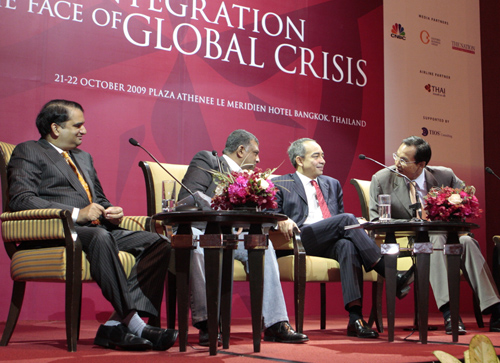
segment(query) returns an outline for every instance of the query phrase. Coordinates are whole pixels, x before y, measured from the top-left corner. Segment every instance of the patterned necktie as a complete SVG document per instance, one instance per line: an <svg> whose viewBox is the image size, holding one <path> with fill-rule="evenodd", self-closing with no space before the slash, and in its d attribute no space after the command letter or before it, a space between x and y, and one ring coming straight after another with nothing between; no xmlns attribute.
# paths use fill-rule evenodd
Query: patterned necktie
<svg viewBox="0 0 500 363"><path fill-rule="evenodd" d="M315 180L310 181L315 188L318 201L324 219L331 217L328 207L324 199L324 197L318 184Z"/></svg>
<svg viewBox="0 0 500 363"><path fill-rule="evenodd" d="M68 153L69 152L63 151L62 154L64 158L69 165L77 176L79 180L86 192L89 199L90 203L92 203L92 198L89 186L81 174L76 166Z"/></svg>
<svg viewBox="0 0 500 363"><path fill-rule="evenodd" d="M414 183L410 183L410 199L412 204L418 203L417 202L417 200L416 195L417 195ZM427 214L424 208L424 204L422 202L420 213L421 211L421 216L418 210L417 211L417 217L422 218L420 219L426 220L427 218ZM419 196L419 200L421 200L420 195Z"/></svg>

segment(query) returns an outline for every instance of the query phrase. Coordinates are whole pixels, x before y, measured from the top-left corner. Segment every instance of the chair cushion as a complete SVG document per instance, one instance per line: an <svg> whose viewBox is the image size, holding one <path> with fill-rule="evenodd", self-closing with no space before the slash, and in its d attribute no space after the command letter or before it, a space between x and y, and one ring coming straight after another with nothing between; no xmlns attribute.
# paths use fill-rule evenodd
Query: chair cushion
<svg viewBox="0 0 500 363"><path fill-rule="evenodd" d="M17 251L13 256L11 263L11 276L13 280L20 281L65 281L66 275L66 249L63 247L53 247L49 248L35 249ZM127 252L119 251L119 257L124 269L127 277L128 277L135 263L135 257ZM86 257L85 253L82 253L82 281L92 281L90 274L90 266Z"/></svg>
<svg viewBox="0 0 500 363"><path fill-rule="evenodd" d="M306 256L306 282L327 282L340 281L340 270L339 263L335 260L332 259L314 256ZM294 281L294 255L290 255L278 258L278 262L281 281Z"/></svg>

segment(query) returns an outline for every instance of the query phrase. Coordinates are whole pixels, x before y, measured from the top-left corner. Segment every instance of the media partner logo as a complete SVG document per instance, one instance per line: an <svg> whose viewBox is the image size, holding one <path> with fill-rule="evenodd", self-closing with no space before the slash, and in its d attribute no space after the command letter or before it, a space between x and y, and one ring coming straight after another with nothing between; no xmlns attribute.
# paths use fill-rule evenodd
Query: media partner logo
<svg viewBox="0 0 500 363"><path fill-rule="evenodd" d="M406 35L404 29L404 28L401 24L397 23L393 24L395 25L392 25L391 33L391 37L403 40L406 40Z"/></svg>

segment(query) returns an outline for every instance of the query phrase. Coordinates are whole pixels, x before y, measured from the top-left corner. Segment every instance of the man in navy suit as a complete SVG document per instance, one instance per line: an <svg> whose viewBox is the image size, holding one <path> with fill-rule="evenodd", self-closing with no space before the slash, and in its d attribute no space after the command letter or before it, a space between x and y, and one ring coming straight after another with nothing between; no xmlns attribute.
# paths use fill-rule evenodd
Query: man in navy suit
<svg viewBox="0 0 500 363"><path fill-rule="evenodd" d="M299 229L302 241L307 254L335 259L340 265L344 305L349 314L349 321L347 329L347 335L362 338L378 338L378 333L369 327L362 317L362 291L363 275L362 266L368 271L374 269L383 276L385 268L379 247L375 243L362 229L343 230L345 226L359 223L355 216L344 212L342 187L337 179L322 175L325 163L324 154L319 144L313 140L306 137L293 142L288 150L289 158L296 169L296 173L284 175L272 180L279 189L277 196L278 207L277 212L287 215L289 219L285 221L279 222L279 229L287 238L291 238L295 228ZM410 287L403 286L407 293Z"/></svg>
<svg viewBox="0 0 500 363"><path fill-rule="evenodd" d="M72 214L75 228L89 263L91 275L100 287L104 296L112 305L115 311L107 322L99 327L94 343L107 348L118 348L130 350L166 350L173 345L177 337L177 331L172 329L167 330L147 325L139 316L157 317L161 306L165 276L170 253L170 243L150 232L133 232L118 227L124 215L121 207L112 205L105 196L93 165L93 160L89 153L77 149L87 132L82 106L76 102L64 100L53 100L44 105L37 117L36 125L42 138L37 141L28 141L17 145L12 154L8 167L10 208L13 212L32 209L53 208L69 210ZM119 250L128 252L136 256L136 263L128 279L118 257Z"/></svg>

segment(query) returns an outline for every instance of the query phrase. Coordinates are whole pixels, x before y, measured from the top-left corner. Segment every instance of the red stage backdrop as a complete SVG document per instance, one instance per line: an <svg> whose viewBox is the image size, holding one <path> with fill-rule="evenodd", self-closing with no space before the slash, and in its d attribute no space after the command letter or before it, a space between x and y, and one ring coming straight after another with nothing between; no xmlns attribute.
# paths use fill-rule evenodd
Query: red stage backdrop
<svg viewBox="0 0 500 363"><path fill-rule="evenodd" d="M137 162L150 158L140 150L129 145L128 140L132 136L164 162L188 163L194 154L201 149L222 151L227 135L236 128L244 128L259 137L261 152L261 168L282 166L275 173L282 174L294 171L285 152L291 141L303 137L315 138L322 146L326 155L326 173L338 179L344 186L346 210L359 215L360 209L354 189L348 182L351 177L369 178L378 168L368 167L356 158L360 152L383 161L384 147L382 1L262 0L219 1L189 0L116 0L112 1L0 0L0 17L3 31L0 40L0 128L1 140L14 144L39 137L33 120L43 103L56 97L79 101L85 109L87 134L81 147L92 154L104 188L111 202L124 207L126 214L144 214L146 210L144 181ZM41 307L27 302L22 314L23 319L63 318L63 290L43 285L28 288L26 299L49 302ZM101 311L110 309L95 285L86 285L83 318L93 318ZM5 319L8 307L10 285L7 256L0 254L0 282L6 291L0 298L0 319ZM316 312L316 300L307 304ZM292 299L288 296L290 314L293 310ZM341 302L335 310L328 313L342 312Z"/></svg>

